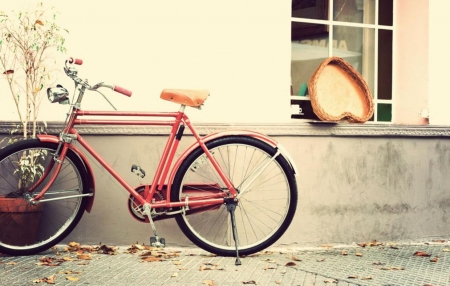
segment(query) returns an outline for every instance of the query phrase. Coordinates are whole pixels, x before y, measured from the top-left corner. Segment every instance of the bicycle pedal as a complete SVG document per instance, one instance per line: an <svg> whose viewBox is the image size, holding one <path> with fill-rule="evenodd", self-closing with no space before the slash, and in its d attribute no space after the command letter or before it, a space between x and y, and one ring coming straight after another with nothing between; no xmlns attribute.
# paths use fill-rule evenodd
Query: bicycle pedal
<svg viewBox="0 0 450 286"><path fill-rule="evenodd" d="M131 172L135 174L141 178L144 178L145 176L145 172L140 166L133 164L131 168Z"/></svg>
<svg viewBox="0 0 450 286"><path fill-rule="evenodd" d="M166 244L165 239L165 238L154 237L150 237L150 246L160 248L164 248Z"/></svg>

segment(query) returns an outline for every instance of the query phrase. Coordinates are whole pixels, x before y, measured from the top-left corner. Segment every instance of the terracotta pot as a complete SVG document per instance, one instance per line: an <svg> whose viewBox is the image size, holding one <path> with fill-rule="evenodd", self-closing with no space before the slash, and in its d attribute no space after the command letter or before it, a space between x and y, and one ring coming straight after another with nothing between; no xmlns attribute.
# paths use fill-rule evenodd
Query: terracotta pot
<svg viewBox="0 0 450 286"><path fill-rule="evenodd" d="M22 246L34 243L36 238L40 219L43 207L43 204L34 205L30 204L22 198L10 198L0 197L0 241L3 243L18 246Z"/></svg>

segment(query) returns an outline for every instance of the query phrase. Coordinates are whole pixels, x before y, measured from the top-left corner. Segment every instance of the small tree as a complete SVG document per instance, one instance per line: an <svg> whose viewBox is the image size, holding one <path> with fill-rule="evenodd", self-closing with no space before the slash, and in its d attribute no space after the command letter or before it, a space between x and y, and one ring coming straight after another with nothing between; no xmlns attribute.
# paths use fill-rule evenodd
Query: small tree
<svg viewBox="0 0 450 286"><path fill-rule="evenodd" d="M46 10L43 3L39 3L34 9L27 11L12 12L10 15L0 11L0 63L9 86L18 114L21 123L15 131L22 133L24 138L34 138L38 130L37 126L39 110L42 98L42 91L47 82L51 80L54 72L53 66L55 61L53 56L55 52L65 52L65 39L62 32L67 30L62 30L56 21L57 13L52 9Z"/></svg>

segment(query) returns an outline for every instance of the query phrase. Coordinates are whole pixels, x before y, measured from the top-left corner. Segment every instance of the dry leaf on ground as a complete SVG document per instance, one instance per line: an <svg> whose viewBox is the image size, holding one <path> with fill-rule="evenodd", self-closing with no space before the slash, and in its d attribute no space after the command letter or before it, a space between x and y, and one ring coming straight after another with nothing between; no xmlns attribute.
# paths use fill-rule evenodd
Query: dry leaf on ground
<svg viewBox="0 0 450 286"><path fill-rule="evenodd" d="M405 270L405 268L403 267L386 266L378 268L380 270Z"/></svg>
<svg viewBox="0 0 450 286"><path fill-rule="evenodd" d="M215 286L215 284L213 280L204 280L202 284L205 284L209 286Z"/></svg>
<svg viewBox="0 0 450 286"><path fill-rule="evenodd" d="M39 278L32 281L35 284L43 283L44 282L48 284L55 284L56 282L56 275L51 275L51 276L44 278Z"/></svg>
<svg viewBox="0 0 450 286"><path fill-rule="evenodd" d="M292 266L296 266L297 264L293 262L289 262L284 265L289 267Z"/></svg>
<svg viewBox="0 0 450 286"><path fill-rule="evenodd" d="M295 261L302 261L302 260L293 255L292 255L291 259Z"/></svg>
<svg viewBox="0 0 450 286"><path fill-rule="evenodd" d="M383 243L378 242L375 240L371 241L373 242L366 242L356 244L359 245L361 247L369 247L383 245Z"/></svg>
<svg viewBox="0 0 450 286"><path fill-rule="evenodd" d="M164 260L164 259L157 257L151 256L147 256L149 257L144 257L140 260L142 261L147 262L159 262Z"/></svg>
<svg viewBox="0 0 450 286"><path fill-rule="evenodd" d="M264 270L270 270L277 269L277 267L273 266L267 266L262 269Z"/></svg>
<svg viewBox="0 0 450 286"><path fill-rule="evenodd" d="M67 280L75 282L80 280L79 279L81 278L72 276L67 276L66 279Z"/></svg>
<svg viewBox="0 0 450 286"><path fill-rule="evenodd" d="M439 258L440 257L437 257L430 259L430 262L434 262L434 263L438 262Z"/></svg>
<svg viewBox="0 0 450 286"><path fill-rule="evenodd" d="M248 280L250 281L244 281L241 283L246 284L257 285L256 281L252 280Z"/></svg>
<svg viewBox="0 0 450 286"><path fill-rule="evenodd" d="M429 257L432 255L425 252L421 251L417 251L412 255L416 256L425 257Z"/></svg>
<svg viewBox="0 0 450 286"><path fill-rule="evenodd" d="M78 259L83 260L91 260L92 258L91 254L78 254L77 257Z"/></svg>

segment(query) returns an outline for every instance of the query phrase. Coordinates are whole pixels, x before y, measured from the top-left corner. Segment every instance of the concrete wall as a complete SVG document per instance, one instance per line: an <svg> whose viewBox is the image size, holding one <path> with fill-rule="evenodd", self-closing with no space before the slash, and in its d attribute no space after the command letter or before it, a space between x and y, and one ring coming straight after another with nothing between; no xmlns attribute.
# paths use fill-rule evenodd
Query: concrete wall
<svg viewBox="0 0 450 286"><path fill-rule="evenodd" d="M348 243L372 240L385 241L415 239L432 236L441 236L449 234L450 220L447 215L450 211L450 196L448 190L450 183L450 141L444 137L395 137L275 136L292 155L299 170L298 178L299 194L298 210L290 228L278 243L283 244L314 245L326 243ZM95 244L99 242L118 245L147 242L151 233L150 225L136 222L129 214L127 208L127 195L109 174L102 171L97 164L93 164L97 188L94 206L91 213L86 213L79 225L66 240ZM156 135L112 136L87 135L86 139L123 177L136 186L141 183L140 179L129 171L132 164L138 164L147 171L147 177L142 182L150 182L165 143L165 137ZM181 234L173 219L156 222L161 237L165 237L170 245L187 245L191 243ZM180 150L192 143L192 137L185 135L180 146Z"/></svg>

